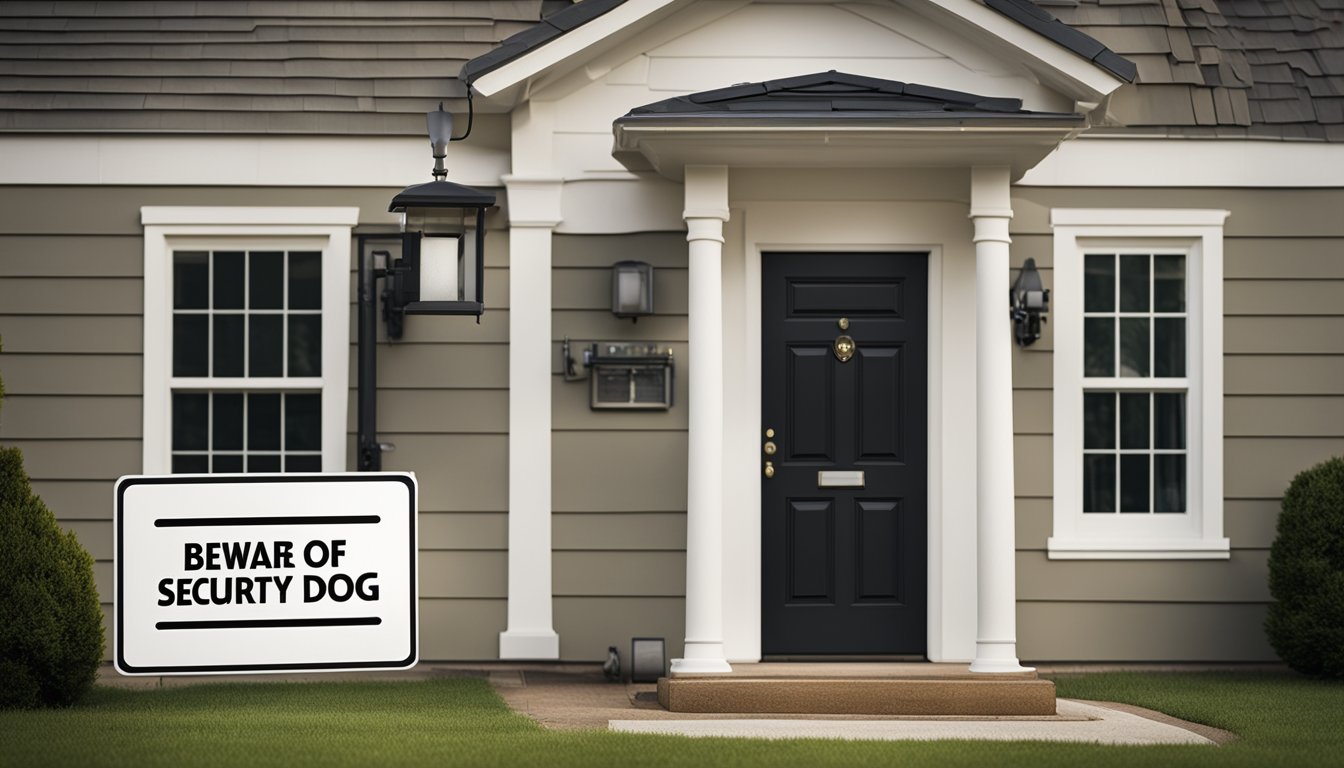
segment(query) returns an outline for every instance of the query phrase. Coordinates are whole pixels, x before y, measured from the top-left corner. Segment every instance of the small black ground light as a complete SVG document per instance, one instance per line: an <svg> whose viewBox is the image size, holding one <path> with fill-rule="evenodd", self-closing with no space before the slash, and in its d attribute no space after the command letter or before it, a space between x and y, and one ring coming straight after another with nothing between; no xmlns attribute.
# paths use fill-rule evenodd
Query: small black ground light
<svg viewBox="0 0 1344 768"><path fill-rule="evenodd" d="M632 639L631 660L630 664L631 674L631 681L637 683L653 683L666 675L666 663L665 642L664 638L637 637Z"/></svg>

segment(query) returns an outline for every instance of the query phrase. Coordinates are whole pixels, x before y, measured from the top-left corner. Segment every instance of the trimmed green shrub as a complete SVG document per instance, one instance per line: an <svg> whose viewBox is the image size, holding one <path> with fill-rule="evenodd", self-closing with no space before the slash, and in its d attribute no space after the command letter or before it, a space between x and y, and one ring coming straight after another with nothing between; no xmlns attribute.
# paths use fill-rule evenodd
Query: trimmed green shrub
<svg viewBox="0 0 1344 768"><path fill-rule="evenodd" d="M33 492L18 449L0 447L0 707L66 706L75 702L91 688L103 655L102 616L93 577L91 556L80 546L74 534L62 531L54 516Z"/></svg>
<svg viewBox="0 0 1344 768"><path fill-rule="evenodd" d="M1291 483L1284 496L1275 539L1269 557L1269 587L1276 602L1271 605L1266 624L1267 637L1275 650L1290 667L1305 674L1326 677L1344 677L1344 458L1334 458L1300 473Z"/></svg>

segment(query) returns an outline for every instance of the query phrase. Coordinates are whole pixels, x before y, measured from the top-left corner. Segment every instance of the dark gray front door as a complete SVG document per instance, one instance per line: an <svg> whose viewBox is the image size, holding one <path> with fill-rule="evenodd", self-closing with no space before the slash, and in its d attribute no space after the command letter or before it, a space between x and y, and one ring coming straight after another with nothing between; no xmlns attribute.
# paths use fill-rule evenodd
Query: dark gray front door
<svg viewBox="0 0 1344 768"><path fill-rule="evenodd" d="M763 257L761 468L770 461L774 476L762 478L762 652L768 655L843 654L924 654L926 645L927 253L766 253ZM852 357L843 362L836 348L840 335L853 339Z"/></svg>

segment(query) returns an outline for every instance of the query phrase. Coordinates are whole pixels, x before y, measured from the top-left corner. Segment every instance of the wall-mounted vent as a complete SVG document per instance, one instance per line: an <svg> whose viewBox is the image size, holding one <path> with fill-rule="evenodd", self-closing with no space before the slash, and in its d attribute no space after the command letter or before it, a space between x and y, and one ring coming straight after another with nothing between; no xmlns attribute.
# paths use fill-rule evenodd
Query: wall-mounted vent
<svg viewBox="0 0 1344 768"><path fill-rule="evenodd" d="M667 410L673 403L674 371L671 349L660 349L656 344L600 342L592 345L588 357L587 365L591 368L591 396L590 405L592 409L640 409Z"/></svg>

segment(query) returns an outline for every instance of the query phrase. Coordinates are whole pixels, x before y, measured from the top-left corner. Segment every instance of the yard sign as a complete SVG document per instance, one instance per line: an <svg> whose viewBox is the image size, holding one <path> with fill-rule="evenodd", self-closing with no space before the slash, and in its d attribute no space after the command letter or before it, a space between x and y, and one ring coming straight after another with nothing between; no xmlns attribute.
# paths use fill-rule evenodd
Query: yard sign
<svg viewBox="0 0 1344 768"><path fill-rule="evenodd" d="M417 663L417 488L413 475L396 473L127 476L115 484L115 560L114 661L119 672L128 675L192 674L409 668Z"/></svg>

